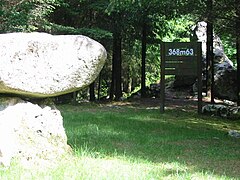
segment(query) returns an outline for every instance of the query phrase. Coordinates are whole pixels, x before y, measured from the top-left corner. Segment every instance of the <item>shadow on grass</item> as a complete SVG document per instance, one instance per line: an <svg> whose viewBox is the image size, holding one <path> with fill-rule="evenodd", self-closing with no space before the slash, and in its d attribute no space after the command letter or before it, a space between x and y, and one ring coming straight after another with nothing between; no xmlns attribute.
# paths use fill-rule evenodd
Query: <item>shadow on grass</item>
<svg viewBox="0 0 240 180"><path fill-rule="evenodd" d="M204 116L199 116L194 112L184 112L180 110L167 110L165 114L160 114L158 109L125 108L121 107L101 107L95 106L87 107L77 106L73 107L63 108L64 121L69 143L73 147L79 149L86 148L97 156L122 156L149 161L155 163L181 163L193 168L196 171L213 172L217 175L225 175L229 177L240 177L240 173L238 170L240 167L240 144L239 139L235 139L227 136L227 130L233 128L240 129L240 125L238 121L231 122L220 119Z"/></svg>

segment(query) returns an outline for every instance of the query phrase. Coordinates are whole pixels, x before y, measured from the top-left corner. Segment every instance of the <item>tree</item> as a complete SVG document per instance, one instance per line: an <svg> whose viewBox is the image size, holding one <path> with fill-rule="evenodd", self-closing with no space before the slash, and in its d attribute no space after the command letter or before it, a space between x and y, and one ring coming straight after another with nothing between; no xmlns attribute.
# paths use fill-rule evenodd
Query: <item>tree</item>
<svg viewBox="0 0 240 180"><path fill-rule="evenodd" d="M115 20L121 20L121 13L120 15L117 11L113 16L112 23L114 28L113 29L113 46L112 65L112 79L111 86L110 99L113 99L115 94L115 99L118 100L122 97L122 51L122 31L121 26L120 24L120 28L116 22L118 23L120 22Z"/></svg>
<svg viewBox="0 0 240 180"><path fill-rule="evenodd" d="M109 47L105 41L112 39L112 33L104 29L107 29L105 18L106 20L107 15L104 11L107 5L105 0L93 0L89 1L83 0L79 1L73 0L67 2L62 6L57 9L52 15L51 18L54 23L50 25L52 33L61 34L82 34L90 37L102 43L105 47ZM90 101L95 101L95 86L98 84L94 82L89 86ZM101 17L101 21L97 20Z"/></svg>
<svg viewBox="0 0 240 180"><path fill-rule="evenodd" d="M237 20L236 18L236 41L237 57L237 81L238 87L237 94L238 96L237 105L240 106L240 94L239 96L240 90L240 31L239 33L240 25L240 6L238 2L239 1L235 1L235 2L237 6L235 8Z"/></svg>
<svg viewBox="0 0 240 180"><path fill-rule="evenodd" d="M136 1L126 0L121 1L119 0L102 0L98 1L94 0L89 1L83 0L79 1L71 0L64 5L56 9L54 13L51 16L50 32L53 33L69 34L81 33L87 35L96 39L105 45L109 53L109 58L112 58L112 73L110 93L111 99L115 98L119 100L122 95L122 90L131 90L141 82L142 92L141 94L144 96L146 87L146 78L152 79L149 75L149 69L155 66L154 71L159 72L159 57L153 56L150 54L158 55L159 51L159 43L166 33L169 26L167 20L176 16L176 2L152 0L154 1L140 0ZM108 33L112 35L112 39L106 38ZM151 50L156 50L156 54L148 50L151 46ZM102 73L105 79L109 78L105 75L110 73ZM139 67L141 67L141 76L138 75L139 71ZM109 72L109 65L105 66ZM138 47L142 47L138 53ZM99 38L99 36L103 36L104 38ZM151 59L146 56L150 55ZM139 81L139 77L141 77L141 81ZM101 21L96 20L101 19Z"/></svg>
<svg viewBox="0 0 240 180"><path fill-rule="evenodd" d="M110 1L108 6L106 10L109 16L110 21L112 29L109 31L112 31L113 35L112 58L112 77L110 93L110 99L112 99L119 100L122 96L122 51L123 33L129 26L129 22L127 16L128 12L129 14L129 9L130 1L126 0L122 1L118 0L113 0L111 1Z"/></svg>
<svg viewBox="0 0 240 180"><path fill-rule="evenodd" d="M206 80L208 83L209 75L210 73L211 75L210 81L211 83L211 103L214 103L214 68L213 50L213 16L213 0L207 0L206 5L207 3L207 13L206 11L207 17L207 51L206 58L207 62L206 69L207 73L205 74L207 75ZM208 72L209 68L210 66L211 72L211 73Z"/></svg>
<svg viewBox="0 0 240 180"><path fill-rule="evenodd" d="M118 22L121 22L119 27L117 28L124 29L124 33L120 36L124 39L128 39L128 42L132 41L131 43L137 40L140 40L142 49L141 50L141 94L144 98L146 94L146 61L147 43L160 43L155 40L156 36L153 32L157 29L164 29L163 22L160 27L158 22L157 24L156 21L162 22L173 17L174 17L174 13L176 9L175 3L168 1L158 1L154 0L150 1L144 0L132 1L126 0L124 1L112 1L112 8L111 12L117 11L118 13L122 12L123 14L127 12L127 19L124 15L124 21L118 19ZM130 29L131 35L129 32ZM168 11L165 10L168 9ZM162 31L157 31L160 32Z"/></svg>
<svg viewBox="0 0 240 180"><path fill-rule="evenodd" d="M19 0L11 0L13 1L6 0L2 0L1 3L1 19L0 32L26 32L37 31L35 30L41 31L45 25L47 21L48 16L51 14L56 7L61 5L62 1L60 0L34 0L29 1Z"/></svg>

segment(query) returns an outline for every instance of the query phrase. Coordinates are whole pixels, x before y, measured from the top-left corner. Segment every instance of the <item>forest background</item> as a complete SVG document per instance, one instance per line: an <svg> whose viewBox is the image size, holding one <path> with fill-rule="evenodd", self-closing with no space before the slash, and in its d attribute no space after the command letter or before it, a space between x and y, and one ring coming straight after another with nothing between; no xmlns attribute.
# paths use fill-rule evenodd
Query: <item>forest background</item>
<svg viewBox="0 0 240 180"><path fill-rule="evenodd" d="M92 100L106 98L118 100L124 97L128 97L132 94L140 91L142 97L147 96L147 90L151 84L159 83L160 77L160 42L187 42L191 40L194 25L200 21L205 21L213 25L214 32L219 35L224 45L226 55L233 61L236 67L238 56L237 49L239 40L240 14L240 6L237 0L163 0L57 0L2 0L0 3L0 33L21 32L31 32L35 31L61 35L70 34L80 34L88 36L98 41L104 45L108 53L108 58L104 67L97 80L89 86L89 92L84 91L78 92L78 98L89 98Z"/></svg>

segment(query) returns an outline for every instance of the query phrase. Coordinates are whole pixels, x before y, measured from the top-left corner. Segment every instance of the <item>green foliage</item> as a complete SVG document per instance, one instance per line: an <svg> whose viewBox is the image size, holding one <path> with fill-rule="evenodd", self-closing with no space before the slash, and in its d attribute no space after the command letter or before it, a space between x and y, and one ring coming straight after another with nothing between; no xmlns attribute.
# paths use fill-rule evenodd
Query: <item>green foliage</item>
<svg viewBox="0 0 240 180"><path fill-rule="evenodd" d="M49 14L52 13L56 6L58 6L63 2L60 0L30 0L32 1L17 0L13 1L3 0L2 3L1 12L2 16L2 20L0 32L29 32L34 31L40 29L41 31L41 28L44 24Z"/></svg>
<svg viewBox="0 0 240 180"><path fill-rule="evenodd" d="M165 42L174 42L172 41L181 42L188 42L190 41L190 37L192 32L192 28L195 24L195 23L191 18L191 16L187 15L183 16L181 16L181 17L166 21L165 23L167 26L167 35L163 38L161 39Z"/></svg>
<svg viewBox="0 0 240 180"><path fill-rule="evenodd" d="M160 77L160 54L159 56L160 49L160 45L156 44L158 45L149 45L147 49L147 55L146 72L146 85L149 86L154 83L159 83Z"/></svg>
<svg viewBox="0 0 240 180"><path fill-rule="evenodd" d="M111 39L112 37L112 33L102 29L96 28L80 28L78 29L73 27L60 25L51 23L49 23L49 24L45 26L45 31L49 32L53 34L63 34L61 35L68 34L76 34L74 35L80 34L88 36L94 39L99 39L97 40L106 39Z"/></svg>
<svg viewBox="0 0 240 180"><path fill-rule="evenodd" d="M235 38L234 38L231 36L229 36L223 35L221 38L222 41L224 46L224 51L225 53L232 62L233 60L233 62L236 67L236 45Z"/></svg>

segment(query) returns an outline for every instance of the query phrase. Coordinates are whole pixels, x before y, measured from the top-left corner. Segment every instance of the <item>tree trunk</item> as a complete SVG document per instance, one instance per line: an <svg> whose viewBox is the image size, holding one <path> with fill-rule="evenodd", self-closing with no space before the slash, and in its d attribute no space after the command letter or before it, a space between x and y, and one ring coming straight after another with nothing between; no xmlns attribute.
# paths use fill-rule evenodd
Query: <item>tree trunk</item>
<svg viewBox="0 0 240 180"><path fill-rule="evenodd" d="M214 93L214 66L213 49L213 17L212 13L213 9L213 0L208 0L207 3L208 18L207 25L207 50L206 54L207 62L207 66L210 66L211 73L207 72L207 81L208 83L209 73L211 76L210 75L211 92L211 103L214 103L215 94ZM208 67L207 68L208 70Z"/></svg>
<svg viewBox="0 0 240 180"><path fill-rule="evenodd" d="M240 36L239 38L240 34L240 33L237 33L236 41L237 57L237 105L240 106L240 95L239 97L240 89Z"/></svg>
<svg viewBox="0 0 240 180"><path fill-rule="evenodd" d="M115 73L116 75L115 70L116 72L115 68L116 64L115 66L115 42L114 33L113 36L113 48L112 63L112 75L111 80L110 95L110 100L113 100L114 99L115 89Z"/></svg>
<svg viewBox="0 0 240 180"><path fill-rule="evenodd" d="M115 70L116 70L115 74L116 80L115 78L116 82L115 80L116 85L115 94L115 99L119 101L122 96L122 72L121 74L122 68L121 51L121 35L122 34L118 33L116 41L116 52L115 61L116 65Z"/></svg>
<svg viewBox="0 0 240 180"><path fill-rule="evenodd" d="M112 100L114 99L119 100L122 96L122 87L121 82L122 84L121 73L122 69L121 52L121 32L119 32L119 29L115 29L113 33L113 48L112 65L112 79L110 93L110 99ZM114 97L115 94L115 99Z"/></svg>
<svg viewBox="0 0 240 180"><path fill-rule="evenodd" d="M142 59L141 76L141 96L142 98L146 97L146 47L147 41L146 43L147 39L147 27L145 19L142 21L144 21L142 27Z"/></svg>
<svg viewBox="0 0 240 180"><path fill-rule="evenodd" d="M240 31L239 33L240 24L239 17L240 19L240 14L239 9L240 11L240 6L237 0L236 2L236 12L237 16L236 23L236 41L237 57L237 105L240 106L240 94L239 96L240 90Z"/></svg>

